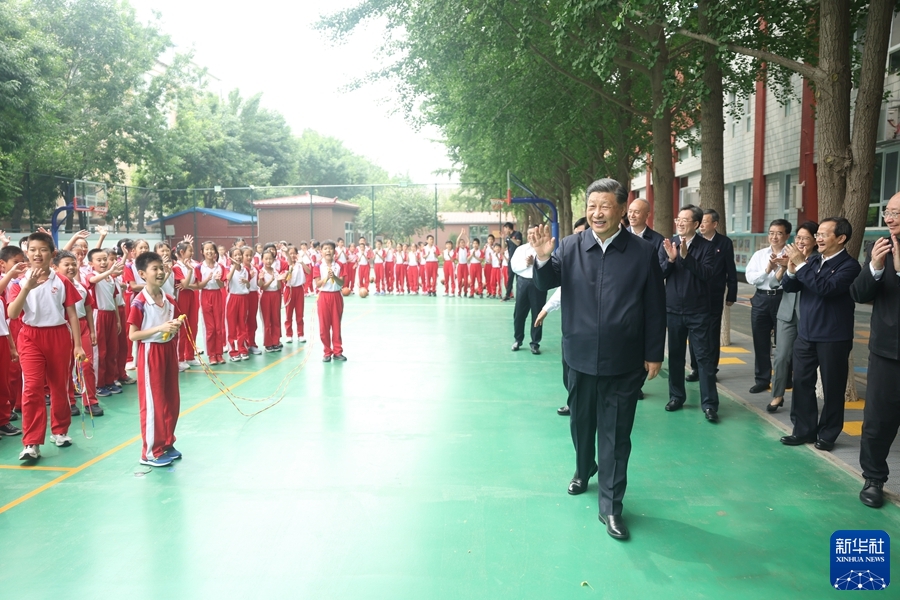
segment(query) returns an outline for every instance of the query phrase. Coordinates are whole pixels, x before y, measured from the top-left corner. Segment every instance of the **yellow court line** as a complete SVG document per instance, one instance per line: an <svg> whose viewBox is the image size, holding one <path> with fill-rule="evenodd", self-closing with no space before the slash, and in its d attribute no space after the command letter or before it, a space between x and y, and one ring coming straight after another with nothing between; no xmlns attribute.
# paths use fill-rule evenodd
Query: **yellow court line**
<svg viewBox="0 0 900 600"><path fill-rule="evenodd" d="M0 469L4 469L24 471L59 471L66 472L74 470L74 467L60 467L38 466L7 465L0 465Z"/></svg>
<svg viewBox="0 0 900 600"><path fill-rule="evenodd" d="M0 514L5 512L49 489L61 482L112 455L139 440L141 436L135 436L85 463L66 472L58 477L1 507ZM230 387L237 387L284 361L305 350L305 348L300 348L267 366L255 373L239 381ZM189 413L223 395L222 391L181 412L179 417L183 417Z"/></svg>

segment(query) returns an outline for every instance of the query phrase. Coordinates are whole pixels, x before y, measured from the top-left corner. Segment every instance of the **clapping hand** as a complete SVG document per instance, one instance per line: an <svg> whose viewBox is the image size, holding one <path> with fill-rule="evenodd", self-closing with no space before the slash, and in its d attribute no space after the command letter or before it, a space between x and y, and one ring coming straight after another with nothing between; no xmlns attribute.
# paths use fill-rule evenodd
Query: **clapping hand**
<svg viewBox="0 0 900 600"><path fill-rule="evenodd" d="M29 291L37 287L41 275L47 272L45 269L41 269L31 268L20 281L20 287L24 290Z"/></svg>
<svg viewBox="0 0 900 600"><path fill-rule="evenodd" d="M535 250L539 261L545 261L549 260L554 249L556 240L552 235L549 225L539 225L528 232L528 241Z"/></svg>
<svg viewBox="0 0 900 600"><path fill-rule="evenodd" d="M3 248L4 247L8 246L11 240L10 239L3 230L0 230L0 246L1 244Z"/></svg>
<svg viewBox="0 0 900 600"><path fill-rule="evenodd" d="M884 270L885 260L888 255L892 253L895 271L900 273L900 242L897 235L887 238L881 238L876 241L872 249L871 256L871 266L876 270Z"/></svg>
<svg viewBox="0 0 900 600"><path fill-rule="evenodd" d="M676 244L670 239L667 238L663 240L663 246L666 253L668 257L668 262L674 263L677 257L678 253L678 248Z"/></svg>
<svg viewBox="0 0 900 600"><path fill-rule="evenodd" d="M796 266L798 266L804 263L806 259L801 250L794 244L785 245L785 254L788 260ZM778 263L779 258L773 256L773 262Z"/></svg>

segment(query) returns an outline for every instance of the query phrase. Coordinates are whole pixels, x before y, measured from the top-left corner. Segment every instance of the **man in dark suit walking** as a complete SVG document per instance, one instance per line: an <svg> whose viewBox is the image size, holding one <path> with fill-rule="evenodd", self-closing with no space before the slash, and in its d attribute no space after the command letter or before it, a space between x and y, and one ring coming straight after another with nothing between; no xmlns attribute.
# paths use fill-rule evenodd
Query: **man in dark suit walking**
<svg viewBox="0 0 900 600"><path fill-rule="evenodd" d="M883 216L890 233L890 237L878 239L868 251L866 264L850 289L851 296L858 303L873 302L870 332L867 380L867 392L859 458L865 485L859 495L861 502L876 509L883 505L883 486L889 475L887 459L891 446L900 428L900 337L900 235L900 194L896 194L888 203Z"/></svg>
<svg viewBox="0 0 900 600"><path fill-rule="evenodd" d="M668 337L669 369L669 393L670 399L664 408L670 412L680 410L686 401L685 382L685 368L686 346L688 338L694 348L698 362L701 398L701 407L707 420L713 423L718 423L719 400L716 385L715 367L709 345L710 307L709 282L713 275L715 262L715 249L713 244L696 233L703 216L701 208L687 204L679 212L675 222L678 235L672 240L665 239L659 258L666 284L666 313Z"/></svg>
<svg viewBox="0 0 900 600"><path fill-rule="evenodd" d="M564 356L569 369L568 383L572 433L576 448L576 471L568 489L571 495L583 493L591 476L598 472L600 520L606 524L608 535L624 540L629 534L621 513L627 480L627 467L631 449L630 436L634 421L638 395L645 373L651 379L658 374L664 354L665 322L665 292L654 246L624 231L620 224L626 211L627 191L619 182L602 178L587 187L586 215L590 230L564 238L556 251L549 227L543 226L533 231L531 242L536 252L534 283L541 290L561 287L561 310Z"/></svg>
<svg viewBox="0 0 900 600"><path fill-rule="evenodd" d="M849 288L861 271L859 262L843 248L852 236L852 227L844 217L826 218L820 224L815 237L820 254L807 258L794 244L785 248L789 259L788 270L782 281L784 292L800 292L800 319L793 353L794 387L791 410L792 434L781 438L784 445L798 445L814 442L817 449L830 451L842 429L844 416L844 399L849 367L848 361L853 342L855 305ZM819 419L816 392L817 371L820 367L824 394L824 405Z"/></svg>
<svg viewBox="0 0 900 600"><path fill-rule="evenodd" d="M710 298L709 348L712 354L712 363L717 373L720 356L721 323L723 312L723 296L728 307L732 306L737 299L737 274L732 240L716 231L720 219L716 210L704 208L699 234L712 243L715 250L715 261L713 275L709 282ZM694 382L699 380L698 366L693 345L689 345L692 372L686 377L686 381Z"/></svg>

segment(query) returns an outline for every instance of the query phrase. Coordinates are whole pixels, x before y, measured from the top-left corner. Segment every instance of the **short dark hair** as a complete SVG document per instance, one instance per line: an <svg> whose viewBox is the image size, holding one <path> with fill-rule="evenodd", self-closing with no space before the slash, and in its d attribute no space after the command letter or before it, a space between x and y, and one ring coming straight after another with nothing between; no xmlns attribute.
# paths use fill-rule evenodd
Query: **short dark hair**
<svg viewBox="0 0 900 600"><path fill-rule="evenodd" d="M695 222L700 223L704 214L702 209L697 206L690 204L682 206L679 210L679 212L690 211L692 214L692 220Z"/></svg>
<svg viewBox="0 0 900 600"><path fill-rule="evenodd" d="M92 261L93 257L100 253L102 253L106 254L108 252L104 249L100 248L95 248L90 250L87 254L88 263Z"/></svg>
<svg viewBox="0 0 900 600"><path fill-rule="evenodd" d="M163 261L161 256L155 252L149 251L142 254L135 259L135 265L138 271L146 271L152 262L158 262L162 265Z"/></svg>
<svg viewBox="0 0 900 600"><path fill-rule="evenodd" d="M507 222L503 224L504 229L505 228L507 228L511 231L516 231L512 222Z"/></svg>
<svg viewBox="0 0 900 600"><path fill-rule="evenodd" d="M615 180L610 178L603 178L595 181L587 187L585 197L585 203L593 193L610 193L615 195L617 202L620 206L627 203L628 193L627 189L622 184Z"/></svg>
<svg viewBox="0 0 900 600"><path fill-rule="evenodd" d="M473 236L472 243L479 243L480 245L480 242L479 238Z"/></svg>
<svg viewBox="0 0 900 600"><path fill-rule="evenodd" d="M815 236L818 230L818 223L811 221L807 221L798 226L797 231L801 229L807 230L811 235Z"/></svg>
<svg viewBox="0 0 900 600"><path fill-rule="evenodd" d="M786 235L790 235L792 231L792 224L788 220L784 219L775 219L770 223L769 227L778 226L783 227L785 231Z"/></svg>
<svg viewBox="0 0 900 600"><path fill-rule="evenodd" d="M336 247L336 246L335 242L331 240L326 240L320 243L315 241L315 244L319 244L322 248L329 247L331 247L333 251Z"/></svg>
<svg viewBox="0 0 900 600"><path fill-rule="evenodd" d="M581 217L574 223L573 228L574 229L575 229L582 226L587 226L587 221L586 217Z"/></svg>
<svg viewBox="0 0 900 600"><path fill-rule="evenodd" d="M77 263L77 257L72 253L68 251L62 250L55 254L51 262L55 266L59 265L63 259L69 258Z"/></svg>
<svg viewBox="0 0 900 600"><path fill-rule="evenodd" d="M827 222L831 222L835 223L834 233L835 237L845 236L844 244L846 245L850 240L852 236L852 226L847 218L841 217L829 217L821 221L819 225L821 225Z"/></svg>
<svg viewBox="0 0 900 600"><path fill-rule="evenodd" d="M8 261L20 255L24 256L24 252L19 246L9 245L0 249L0 261Z"/></svg>
<svg viewBox="0 0 900 600"><path fill-rule="evenodd" d="M711 215L711 220L715 223L719 223L720 219L718 212L711 208L703 209L703 215Z"/></svg>
<svg viewBox="0 0 900 600"><path fill-rule="evenodd" d="M49 248L52 252L56 250L56 248L52 237L48 234L41 232L35 232L28 236L28 244L33 241L37 241L45 243Z"/></svg>
<svg viewBox="0 0 900 600"><path fill-rule="evenodd" d="M512 236L514 240L515 240L522 243L523 239L521 232L517 231L515 231Z"/></svg>
<svg viewBox="0 0 900 600"><path fill-rule="evenodd" d="M204 252L207 245L211 245L216 254L216 260L219 260L220 256L219 252L218 251L218 247L216 243L210 240L211 241L206 241L201 244L201 251Z"/></svg>

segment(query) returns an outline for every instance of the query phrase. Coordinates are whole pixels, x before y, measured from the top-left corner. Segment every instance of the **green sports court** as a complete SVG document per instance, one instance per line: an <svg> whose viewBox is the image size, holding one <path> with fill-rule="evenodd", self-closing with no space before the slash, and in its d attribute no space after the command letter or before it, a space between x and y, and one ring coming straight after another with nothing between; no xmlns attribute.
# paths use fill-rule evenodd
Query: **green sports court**
<svg viewBox="0 0 900 600"><path fill-rule="evenodd" d="M182 413L176 433L185 459L155 471L139 465L137 392L133 386L102 402L107 414L91 423L73 419L71 448L45 445L37 467L23 467L17 459L20 438L0 440L0 531L4 537L0 579L3 598L418 598L823 598L831 595L829 539L839 529L900 530L900 511L893 503L874 511L858 502L859 481L808 448L788 448L777 442L778 431L760 416L723 394L718 426L705 422L696 396L689 396L686 410L667 414L665 378L647 382L636 420L625 514L632 538L624 543L611 539L597 518L596 483L581 497L565 493L575 465L567 420L554 413L566 400L561 381L558 314L547 319L541 356L510 352L512 305L476 298L348 297L344 315L344 345L349 362L322 364L312 300L306 305L307 343L215 369L235 395L262 400L293 374L282 401L251 419L243 416L198 367L181 375ZM234 401L246 414L268 407L268 402Z"/></svg>

